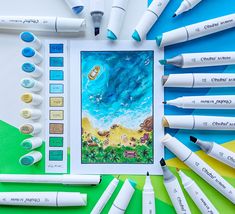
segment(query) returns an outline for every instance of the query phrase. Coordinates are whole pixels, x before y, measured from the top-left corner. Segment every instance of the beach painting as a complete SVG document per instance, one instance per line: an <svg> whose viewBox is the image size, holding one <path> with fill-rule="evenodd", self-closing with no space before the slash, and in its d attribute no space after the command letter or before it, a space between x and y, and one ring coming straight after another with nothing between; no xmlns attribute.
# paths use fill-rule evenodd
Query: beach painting
<svg viewBox="0 0 235 214"><path fill-rule="evenodd" d="M150 50L136 51L80 51L81 69L81 134L81 164L153 164L154 158L153 123L154 113L153 100L154 96L153 92L154 68L154 51Z"/></svg>

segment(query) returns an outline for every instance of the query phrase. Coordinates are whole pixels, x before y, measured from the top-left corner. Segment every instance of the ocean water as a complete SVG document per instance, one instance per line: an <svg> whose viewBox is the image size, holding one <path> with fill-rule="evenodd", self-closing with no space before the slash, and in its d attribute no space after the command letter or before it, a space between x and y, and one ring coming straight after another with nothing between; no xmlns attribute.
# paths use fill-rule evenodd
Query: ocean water
<svg viewBox="0 0 235 214"><path fill-rule="evenodd" d="M127 128L138 129L140 124L148 117L152 116L153 102L153 91L154 51L119 51L97 52L83 51L85 52L81 52L81 60L82 102L82 117L88 117L89 119L96 128L103 129L109 129L112 124L120 124ZM94 80L90 80L88 76L90 72L95 66L100 66L100 71Z"/></svg>

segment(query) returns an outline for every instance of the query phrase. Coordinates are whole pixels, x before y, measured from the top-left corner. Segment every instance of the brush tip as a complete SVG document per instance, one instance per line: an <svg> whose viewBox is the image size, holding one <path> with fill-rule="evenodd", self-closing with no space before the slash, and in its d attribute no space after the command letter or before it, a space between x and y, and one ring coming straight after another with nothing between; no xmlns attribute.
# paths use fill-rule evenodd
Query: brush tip
<svg viewBox="0 0 235 214"><path fill-rule="evenodd" d="M164 60L159 60L159 63L162 65L166 65L167 64L167 60L163 59Z"/></svg>
<svg viewBox="0 0 235 214"><path fill-rule="evenodd" d="M148 171L146 175L149 176L149 172Z"/></svg>
<svg viewBox="0 0 235 214"><path fill-rule="evenodd" d="M176 168L177 172L179 172L181 170L178 168Z"/></svg>
<svg viewBox="0 0 235 214"><path fill-rule="evenodd" d="M164 159L163 157L160 161L160 165L163 166L167 165L166 164Z"/></svg>
<svg viewBox="0 0 235 214"><path fill-rule="evenodd" d="M198 139L192 136L190 136L190 141L193 141L191 142L196 143L197 140Z"/></svg>
<svg viewBox="0 0 235 214"><path fill-rule="evenodd" d="M177 16L175 13L172 17L173 17L173 18Z"/></svg>
<svg viewBox="0 0 235 214"><path fill-rule="evenodd" d="M163 101L162 104L167 104L167 102L165 101Z"/></svg>
<svg viewBox="0 0 235 214"><path fill-rule="evenodd" d="M96 36L100 33L100 29L99 28L95 28L94 35Z"/></svg>

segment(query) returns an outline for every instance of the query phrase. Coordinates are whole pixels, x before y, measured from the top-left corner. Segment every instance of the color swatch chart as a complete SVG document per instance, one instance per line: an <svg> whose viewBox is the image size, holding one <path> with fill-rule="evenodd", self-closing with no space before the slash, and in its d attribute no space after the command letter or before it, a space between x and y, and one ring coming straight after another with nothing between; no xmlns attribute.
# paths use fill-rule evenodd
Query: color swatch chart
<svg viewBox="0 0 235 214"><path fill-rule="evenodd" d="M67 98L68 88L67 84L69 72L67 66L67 41L62 41L45 41L45 58L46 63L45 68L46 78L45 82L46 86L46 124L46 146L45 169L47 173L67 173L67 144L68 140L67 129L68 129L67 124Z"/></svg>

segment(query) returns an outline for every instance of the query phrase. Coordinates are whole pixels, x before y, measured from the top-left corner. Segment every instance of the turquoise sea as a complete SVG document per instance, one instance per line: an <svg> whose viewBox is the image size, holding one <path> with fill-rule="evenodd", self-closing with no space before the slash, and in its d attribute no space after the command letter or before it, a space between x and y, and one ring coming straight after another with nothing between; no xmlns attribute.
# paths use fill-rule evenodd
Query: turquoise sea
<svg viewBox="0 0 235 214"><path fill-rule="evenodd" d="M147 117L152 116L153 100L153 89L154 51L119 51L97 52L83 51L85 52L81 52L82 98L82 117L88 117L95 127L101 129L107 129L113 124L120 124L127 128L138 129L140 123L142 123ZM94 79L90 79L89 75L96 66L100 68Z"/></svg>

